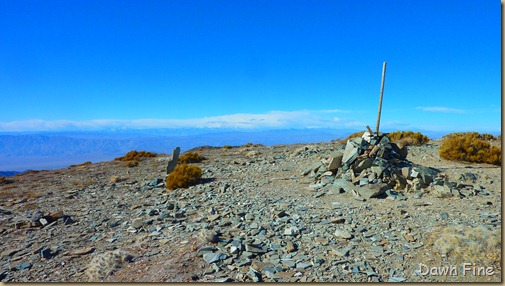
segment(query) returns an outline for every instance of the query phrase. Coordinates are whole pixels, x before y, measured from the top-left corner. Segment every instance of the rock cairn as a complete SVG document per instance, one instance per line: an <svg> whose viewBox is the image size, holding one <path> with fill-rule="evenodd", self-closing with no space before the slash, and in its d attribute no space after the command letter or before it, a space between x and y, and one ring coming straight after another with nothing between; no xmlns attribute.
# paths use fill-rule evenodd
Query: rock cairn
<svg viewBox="0 0 505 286"><path fill-rule="evenodd" d="M311 190L323 193L327 191L340 193L347 192L354 194L358 200L364 200L376 197L388 197L401 200L405 199L404 193L415 193L414 197L420 197L425 193L430 193L437 197L450 197L455 196L466 197L485 192L482 188L467 184L451 182L447 180L446 175L437 169L416 164L407 160L408 151L406 147L393 143L385 133L377 133L366 132L360 137L353 138L347 141L344 151L334 151L328 159L323 159L309 166L303 171L303 175L315 178L315 183L310 186Z"/></svg>

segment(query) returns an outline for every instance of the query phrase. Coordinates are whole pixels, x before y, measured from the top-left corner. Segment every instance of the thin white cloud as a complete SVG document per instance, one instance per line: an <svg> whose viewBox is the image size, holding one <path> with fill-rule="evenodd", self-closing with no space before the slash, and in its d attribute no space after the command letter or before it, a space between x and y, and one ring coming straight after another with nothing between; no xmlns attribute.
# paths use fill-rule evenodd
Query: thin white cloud
<svg viewBox="0 0 505 286"><path fill-rule="evenodd" d="M352 111L348 110L332 109L330 110L320 110L314 111L312 112L328 113L349 113Z"/></svg>
<svg viewBox="0 0 505 286"><path fill-rule="evenodd" d="M434 106L430 106L428 107L416 107L416 109L429 112L452 113L465 113L465 110L451 108L445 107Z"/></svg>
<svg viewBox="0 0 505 286"><path fill-rule="evenodd" d="M79 121L65 120L28 120L20 121L0 122L0 131L7 132L30 131L55 131L78 130L96 130L114 128L136 128L140 129L151 128L242 128L246 129L259 128L345 128L359 126L364 126L363 123L351 118L332 117L327 115L335 113L346 113L351 111L339 110L300 110L298 111L273 111L258 114L244 113L189 119L145 119L125 120L103 119Z"/></svg>

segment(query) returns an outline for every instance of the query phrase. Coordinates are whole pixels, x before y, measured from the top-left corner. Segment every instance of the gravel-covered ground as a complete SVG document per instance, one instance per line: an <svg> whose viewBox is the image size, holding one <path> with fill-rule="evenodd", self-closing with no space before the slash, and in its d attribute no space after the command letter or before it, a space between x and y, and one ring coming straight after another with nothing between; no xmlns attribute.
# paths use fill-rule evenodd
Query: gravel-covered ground
<svg viewBox="0 0 505 286"><path fill-rule="evenodd" d="M501 282L501 167L485 164L452 162L438 158L438 140L419 147L410 147L407 159L415 163L439 169L453 181L458 181L462 173L473 173L478 180L470 183L483 191L471 197L438 198L427 192L421 197L405 192L405 201L387 197L358 200L350 193L322 192L312 191L313 178L301 175L307 166L344 147L342 143L330 143L266 146L257 145L226 148L198 148L194 150L208 159L198 164L203 170L202 183L189 188L169 192L162 184L166 174L167 154L144 159L135 167L126 167L124 162L115 161L80 165L57 170L33 172L5 179L0 185L0 229L1 235L0 282L101 281L125 282L248 281L287 282L383 282L394 281L417 282ZM40 226L33 222L41 219L48 223Z"/></svg>

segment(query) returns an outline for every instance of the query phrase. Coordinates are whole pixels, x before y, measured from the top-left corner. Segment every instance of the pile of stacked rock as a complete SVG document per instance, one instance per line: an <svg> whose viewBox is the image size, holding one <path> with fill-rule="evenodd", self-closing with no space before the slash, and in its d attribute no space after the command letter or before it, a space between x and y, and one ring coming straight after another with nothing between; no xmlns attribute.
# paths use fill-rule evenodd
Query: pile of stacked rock
<svg viewBox="0 0 505 286"><path fill-rule="evenodd" d="M387 134L366 132L360 137L353 138L347 141L344 151L336 151L328 158L315 163L304 170L303 175L307 175L315 179L316 183L310 186L312 190L321 192L328 189L334 192L351 192L359 199L368 199L374 197L386 196L396 199L404 199L404 193L414 193L419 197L424 193L430 192L439 197L464 196L475 195L477 190L472 186L449 182L441 171L433 168L415 164L407 160L407 148L390 141Z"/></svg>

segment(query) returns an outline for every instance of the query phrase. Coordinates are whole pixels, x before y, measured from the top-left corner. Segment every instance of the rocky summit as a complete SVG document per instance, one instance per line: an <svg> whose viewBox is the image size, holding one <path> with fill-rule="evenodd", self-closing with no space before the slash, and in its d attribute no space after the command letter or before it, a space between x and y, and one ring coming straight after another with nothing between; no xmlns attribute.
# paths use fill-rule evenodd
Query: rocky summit
<svg viewBox="0 0 505 286"><path fill-rule="evenodd" d="M175 145L166 147L172 155L160 154L129 166L121 161L86 163L48 171L33 171L0 180L0 230L2 242L0 257L0 281L7 282L345 282L501 282L501 166L447 161L438 156L439 140L420 146L401 146L390 141L386 134L365 133L362 137L351 139L344 144L339 142L268 146L249 144L233 147L201 147L193 150L207 159L197 164L203 171L199 185L167 191L164 178L175 166L179 152Z"/></svg>

